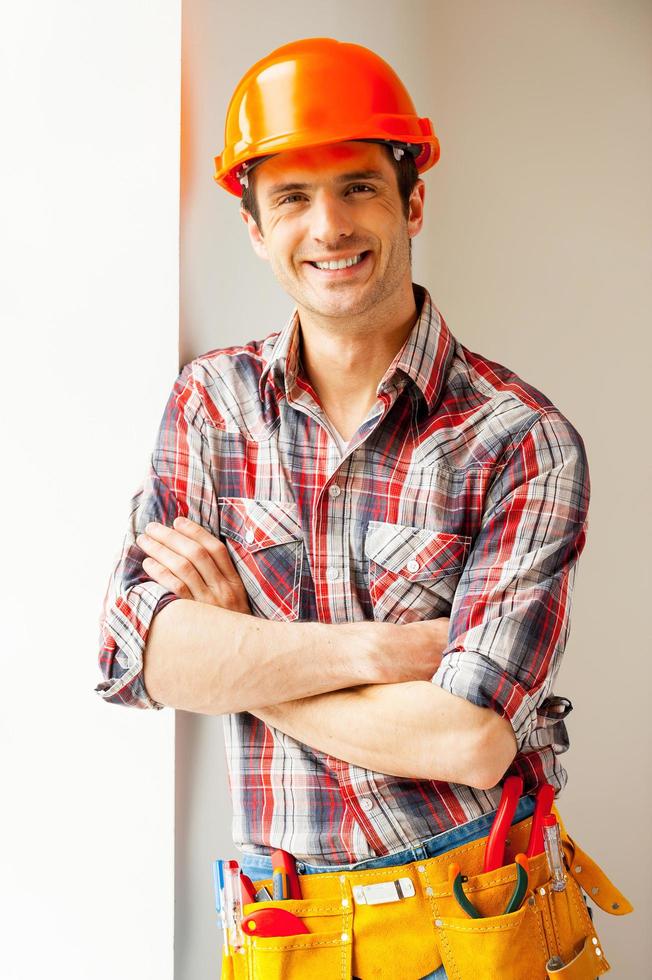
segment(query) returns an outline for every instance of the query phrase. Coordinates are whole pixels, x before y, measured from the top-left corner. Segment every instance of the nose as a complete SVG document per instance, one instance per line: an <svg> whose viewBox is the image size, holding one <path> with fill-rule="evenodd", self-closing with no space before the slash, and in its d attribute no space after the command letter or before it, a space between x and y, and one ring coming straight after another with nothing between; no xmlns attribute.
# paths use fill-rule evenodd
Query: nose
<svg viewBox="0 0 652 980"><path fill-rule="evenodd" d="M313 239L319 243L337 245L340 238L350 236L354 228L354 224L345 202L338 194L323 190L315 195L310 210L310 229Z"/></svg>

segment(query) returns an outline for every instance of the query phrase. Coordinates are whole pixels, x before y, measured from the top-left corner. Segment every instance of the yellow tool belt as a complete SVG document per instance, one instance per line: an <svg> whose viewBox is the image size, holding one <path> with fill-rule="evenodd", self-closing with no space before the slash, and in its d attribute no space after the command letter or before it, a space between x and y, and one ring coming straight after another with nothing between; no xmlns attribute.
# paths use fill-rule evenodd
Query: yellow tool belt
<svg viewBox="0 0 652 980"><path fill-rule="evenodd" d="M244 951L222 956L222 980L347 980L417 980L444 964L449 980L543 980L556 977L565 980L591 980L611 969L583 898L582 890L604 911L620 916L634 909L593 860L568 836L556 807L552 807L559 820L568 877L564 891L552 891L545 852L529 859L528 889L518 910L504 914L515 885L516 865L512 863L482 874L486 836L422 861L371 870L319 873L300 876L302 899L245 904L244 915L265 907L280 907L300 917L310 931L301 935L267 938L244 935ZM408 878L401 890L409 897L380 904L368 904L360 887L387 883ZM482 917L473 919L462 910L449 886L448 865L456 861L466 877L464 891ZM532 817L511 826L506 861L527 848ZM558 970L546 968L552 957L559 957L565 966ZM271 880L255 882L257 888L265 884L271 891Z"/></svg>

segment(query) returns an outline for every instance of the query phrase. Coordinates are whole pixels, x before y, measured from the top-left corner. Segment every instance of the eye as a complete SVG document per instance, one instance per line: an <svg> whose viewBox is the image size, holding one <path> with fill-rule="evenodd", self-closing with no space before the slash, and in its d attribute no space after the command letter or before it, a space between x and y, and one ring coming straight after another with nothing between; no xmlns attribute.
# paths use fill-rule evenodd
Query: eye
<svg viewBox="0 0 652 980"><path fill-rule="evenodd" d="M293 198L300 198L302 195L295 193L296 194L291 194L281 199L278 203L280 205L290 201L291 202Z"/></svg>
<svg viewBox="0 0 652 980"><path fill-rule="evenodd" d="M372 191L375 189L369 185L359 184L355 184L350 187L349 190L354 190L358 188L360 188L364 190L368 190Z"/></svg>

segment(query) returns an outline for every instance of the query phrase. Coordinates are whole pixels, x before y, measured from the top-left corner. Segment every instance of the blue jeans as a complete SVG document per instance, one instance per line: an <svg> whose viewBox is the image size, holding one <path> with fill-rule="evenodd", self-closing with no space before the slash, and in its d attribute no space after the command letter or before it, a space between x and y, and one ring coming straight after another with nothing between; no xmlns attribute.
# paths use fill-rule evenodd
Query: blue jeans
<svg viewBox="0 0 652 980"><path fill-rule="evenodd" d="M465 824L425 840L419 844L386 856L368 859L351 864L334 864L315 866L301 861L297 861L297 870L300 875L342 871L372 869L405 864L429 858L438 855L488 834L497 811L493 810ZM273 877L271 859L263 855L242 853L241 862L242 871L254 881ZM520 799L515 814L513 822L517 822L530 816L534 809L535 799L529 795ZM420 980L446 980L447 974L442 966Z"/></svg>

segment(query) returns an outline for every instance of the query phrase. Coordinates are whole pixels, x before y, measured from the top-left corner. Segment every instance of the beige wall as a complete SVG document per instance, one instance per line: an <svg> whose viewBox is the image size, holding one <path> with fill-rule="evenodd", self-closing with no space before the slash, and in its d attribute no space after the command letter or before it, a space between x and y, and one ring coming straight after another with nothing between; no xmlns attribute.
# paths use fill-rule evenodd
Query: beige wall
<svg viewBox="0 0 652 980"><path fill-rule="evenodd" d="M257 338L281 326L292 305L250 247L235 199L212 182L212 156L221 151L224 113L234 85L253 62L278 45L297 37L328 35L372 47L395 67L413 95L419 113L433 118L442 146L441 162L426 174L426 224L414 247L414 279L427 286L454 334L468 347L510 367L549 396L580 430L588 449L592 483L589 538L577 574L571 635L557 689L575 702L569 725L572 746L565 758L570 780L559 805L572 832L637 906L636 915L618 920L597 911L597 924L616 978L636 980L647 975L650 953L649 769L649 630L644 622L649 592L649 433L644 394L650 360L652 174L652 4L630 0L407 2L249 3L236 7L211 0L185 0L183 29L182 280L182 362L207 349ZM177 713L177 891L176 976L201 980L216 976L219 936L212 907L210 860L232 851L220 719Z"/></svg>

